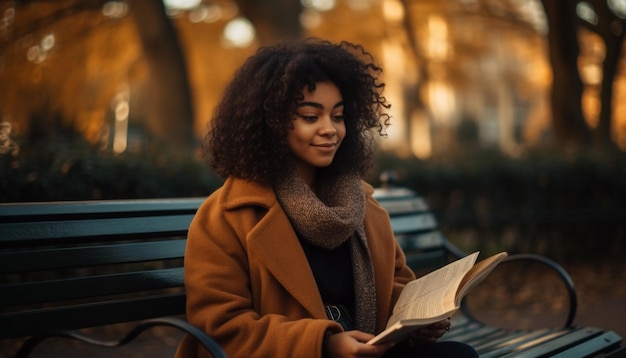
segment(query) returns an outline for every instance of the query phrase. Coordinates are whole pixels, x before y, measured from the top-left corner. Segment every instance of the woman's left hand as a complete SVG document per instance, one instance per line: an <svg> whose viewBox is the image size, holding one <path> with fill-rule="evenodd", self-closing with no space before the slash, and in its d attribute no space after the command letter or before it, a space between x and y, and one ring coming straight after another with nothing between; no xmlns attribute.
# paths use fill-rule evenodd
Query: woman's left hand
<svg viewBox="0 0 626 358"><path fill-rule="evenodd" d="M449 330L451 323L450 318L448 318L430 325L419 329L412 333L409 339L412 343L417 344L427 344L436 342L440 338Z"/></svg>

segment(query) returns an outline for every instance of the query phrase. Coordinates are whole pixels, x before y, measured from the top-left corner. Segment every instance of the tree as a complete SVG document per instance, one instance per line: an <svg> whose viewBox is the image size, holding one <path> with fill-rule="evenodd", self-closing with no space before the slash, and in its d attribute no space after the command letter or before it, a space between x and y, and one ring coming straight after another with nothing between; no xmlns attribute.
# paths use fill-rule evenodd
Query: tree
<svg viewBox="0 0 626 358"><path fill-rule="evenodd" d="M600 110L598 126L595 130L595 139L598 144L605 143L612 143L611 131L612 127L614 82L618 71L618 65L623 53L623 46L626 34L626 5L624 2L601 0L589 0L597 16L597 20L595 23L586 21L582 19L579 20L580 25L592 31L600 36L604 42L605 46L605 56L602 68L602 79L600 93L601 110ZM621 4L621 7L609 7L609 3L616 4Z"/></svg>
<svg viewBox="0 0 626 358"><path fill-rule="evenodd" d="M150 72L147 88L150 103L146 107L146 114L148 118L146 125L157 137L171 143L184 144L193 144L193 124L194 118L191 91L186 68L185 57L175 30L162 2L150 0L131 0L130 3L134 20L143 48L143 54L148 64Z"/></svg>
<svg viewBox="0 0 626 358"><path fill-rule="evenodd" d="M602 0L572 1L542 0L548 21L550 30L548 37L550 46L550 55L554 76L552 103L555 127L561 142L575 142L582 145L587 144L592 140L596 146L615 146L611 135L613 111L613 88L623 50L626 22L626 6L623 1ZM600 111L598 125L593 131L593 135L584 122L580 108L583 87L578 68L579 45L577 35L581 26L599 35L605 46L605 55L602 67L602 78L600 86ZM584 17L578 16L577 9L582 5L594 12L591 16Z"/></svg>
<svg viewBox="0 0 626 358"><path fill-rule="evenodd" d="M551 62L553 74L553 82L551 99L554 130L557 140L562 144L572 144L583 145L588 143L590 139L590 132L585 122L582 107L583 84L578 71L578 59L580 50L577 38L577 16L574 2L566 1L542 0L549 26L548 40L549 46L549 57Z"/></svg>

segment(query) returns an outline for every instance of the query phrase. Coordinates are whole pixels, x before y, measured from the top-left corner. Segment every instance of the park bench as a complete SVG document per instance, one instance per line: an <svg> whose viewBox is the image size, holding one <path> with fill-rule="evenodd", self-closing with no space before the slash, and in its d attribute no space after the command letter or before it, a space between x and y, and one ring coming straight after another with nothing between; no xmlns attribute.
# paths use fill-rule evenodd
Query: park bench
<svg viewBox="0 0 626 358"><path fill-rule="evenodd" d="M183 260L187 230L192 218L203 198L182 199L0 204L0 339L29 337L17 352L16 357L26 357L43 340L53 337L66 337L101 346L122 346L134 340L139 334L152 327L165 326L181 330L194 336L215 357L226 357L220 347L203 332L184 321L185 297L183 277ZM123 322L137 322L121 339L99 339L82 334L79 329Z"/></svg>
<svg viewBox="0 0 626 358"><path fill-rule="evenodd" d="M146 329L157 326L170 326L192 334L216 357L226 357L218 345L204 333L184 321L185 299L182 264L187 228L203 198L174 199L0 204L0 333L0 339L26 338L16 357L26 357L41 342L50 337L65 337L103 346L121 346L130 342ZM576 310L576 295L568 274L554 262L536 255L512 255L510 260L533 260L541 262L558 273L567 287L571 305L569 314L563 327L538 330L510 330L487 325L474 318L466 307L454 318L453 329L443 337L469 343L475 346L483 357L521 356L526 357L591 357L620 349L621 337L614 333L591 327L572 326ZM397 188L377 189L375 196L389 211L397 239L406 251L409 264L417 271L431 270L466 254L450 243L437 229L435 218L420 197L408 190ZM131 321L136 325L120 339L99 339L87 335L80 329Z"/></svg>

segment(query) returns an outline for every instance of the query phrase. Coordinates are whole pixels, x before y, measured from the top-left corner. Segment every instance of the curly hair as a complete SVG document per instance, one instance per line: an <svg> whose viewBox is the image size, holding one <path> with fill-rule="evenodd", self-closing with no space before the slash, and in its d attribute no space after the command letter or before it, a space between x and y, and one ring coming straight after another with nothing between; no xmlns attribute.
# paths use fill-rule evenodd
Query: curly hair
<svg viewBox="0 0 626 358"><path fill-rule="evenodd" d="M383 137L390 118L387 110L391 107L382 93L385 84L378 79L383 70L374 61L373 56L361 46L344 41L337 44L318 39L309 38L301 41L282 42L274 46L260 48L255 55L251 56L235 74L216 109L211 122L209 131L203 142L204 154L211 167L222 177L234 176L270 185L290 171L293 161L287 142L287 136L297 104L303 97L302 89L306 86L313 91L317 82L330 81L338 87L343 97L346 135L330 166L321 170L330 173L346 173L364 175L372 165L374 155L372 129Z"/></svg>

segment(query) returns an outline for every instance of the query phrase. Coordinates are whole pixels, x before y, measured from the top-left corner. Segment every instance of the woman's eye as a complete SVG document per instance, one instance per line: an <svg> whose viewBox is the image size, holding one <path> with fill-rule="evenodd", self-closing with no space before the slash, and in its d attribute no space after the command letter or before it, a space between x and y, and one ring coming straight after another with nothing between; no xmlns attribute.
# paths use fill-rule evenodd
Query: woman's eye
<svg viewBox="0 0 626 358"><path fill-rule="evenodd" d="M333 118L336 122L340 122L344 121L344 117L343 114L338 114L340 115L334 115Z"/></svg>
<svg viewBox="0 0 626 358"><path fill-rule="evenodd" d="M317 116L305 115L299 115L299 117L306 121L313 121L317 120L318 117Z"/></svg>

